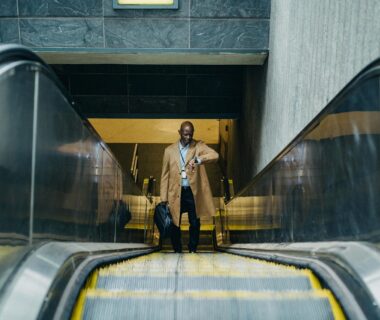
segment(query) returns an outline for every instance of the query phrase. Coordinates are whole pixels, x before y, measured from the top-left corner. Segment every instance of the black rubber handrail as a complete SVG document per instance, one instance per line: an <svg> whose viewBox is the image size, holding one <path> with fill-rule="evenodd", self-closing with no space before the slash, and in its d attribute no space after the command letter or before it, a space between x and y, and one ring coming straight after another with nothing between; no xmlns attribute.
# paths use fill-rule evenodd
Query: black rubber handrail
<svg viewBox="0 0 380 320"><path fill-rule="evenodd" d="M46 66L47 66L45 62L36 54L24 46L16 44L3 44L5 45L0 45L0 64L16 61L21 60L25 60L38 62Z"/></svg>

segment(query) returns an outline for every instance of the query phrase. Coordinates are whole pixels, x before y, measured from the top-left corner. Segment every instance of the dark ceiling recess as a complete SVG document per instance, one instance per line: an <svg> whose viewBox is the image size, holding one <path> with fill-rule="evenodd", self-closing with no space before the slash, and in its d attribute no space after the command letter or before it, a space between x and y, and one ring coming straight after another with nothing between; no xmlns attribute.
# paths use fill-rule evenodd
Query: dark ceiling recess
<svg viewBox="0 0 380 320"><path fill-rule="evenodd" d="M167 65L52 65L58 76L71 94L78 105L78 110L85 116L91 118L238 118L242 103L244 66L209 66L201 65L197 66Z"/></svg>

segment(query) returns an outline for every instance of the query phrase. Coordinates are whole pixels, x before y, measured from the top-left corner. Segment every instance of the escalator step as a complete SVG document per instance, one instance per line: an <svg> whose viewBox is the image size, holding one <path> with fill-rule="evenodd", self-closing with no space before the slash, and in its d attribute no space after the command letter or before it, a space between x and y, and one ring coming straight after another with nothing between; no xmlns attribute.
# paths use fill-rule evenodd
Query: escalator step
<svg viewBox="0 0 380 320"><path fill-rule="evenodd" d="M209 292L195 292L191 294L182 294L176 295L164 294L142 295L137 297L133 294L123 293L118 295L102 294L96 293L101 296L95 296L95 291L86 298L83 314L83 319L119 319L132 318L149 320L154 319L209 319L207 320L218 319L305 319L314 320L325 319L335 319L327 297L322 294L275 294L239 294L235 292L226 292L226 297L218 297Z"/></svg>
<svg viewBox="0 0 380 320"><path fill-rule="evenodd" d="M264 274L283 273L289 273L288 274L301 271L293 267L285 266L249 258L240 257L227 254L185 254L181 255L175 254L161 254L157 253L150 255L137 258L132 260L128 260L100 269L99 275L133 275L157 275L178 273L189 275L214 275L221 276L225 275L234 276L245 276L254 275L258 273Z"/></svg>
<svg viewBox="0 0 380 320"><path fill-rule="evenodd" d="M196 277L176 276L172 275L167 277L128 276L123 277L117 276L99 276L97 282L96 288L110 290L145 290L170 291L168 292L191 290L239 290L262 291L273 291L311 290L312 286L307 276L292 276L258 277Z"/></svg>
<svg viewBox="0 0 380 320"><path fill-rule="evenodd" d="M319 281L310 270L298 269L294 267L229 254L217 253L177 254L155 253L114 264L94 271L81 293L72 319L123 319L128 318L153 319L227 319L344 319L344 315L335 298L330 291L321 289Z"/></svg>

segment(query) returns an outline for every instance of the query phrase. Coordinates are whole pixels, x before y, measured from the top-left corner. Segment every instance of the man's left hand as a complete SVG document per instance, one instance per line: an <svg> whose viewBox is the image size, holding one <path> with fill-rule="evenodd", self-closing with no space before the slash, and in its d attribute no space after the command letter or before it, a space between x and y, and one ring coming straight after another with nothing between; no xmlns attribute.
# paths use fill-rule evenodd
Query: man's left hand
<svg viewBox="0 0 380 320"><path fill-rule="evenodd" d="M192 172L194 172L195 166L196 166L195 159L191 159L189 162L189 166Z"/></svg>

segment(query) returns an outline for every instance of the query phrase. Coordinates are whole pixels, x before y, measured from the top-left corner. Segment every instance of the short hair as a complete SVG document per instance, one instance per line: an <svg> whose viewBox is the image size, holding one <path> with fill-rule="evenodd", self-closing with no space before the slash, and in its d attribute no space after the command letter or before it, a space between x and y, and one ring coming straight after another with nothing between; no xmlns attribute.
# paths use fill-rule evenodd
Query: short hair
<svg viewBox="0 0 380 320"><path fill-rule="evenodd" d="M185 121L181 123L180 130L186 126L190 126L194 132L194 124L193 126L192 122L189 121Z"/></svg>

